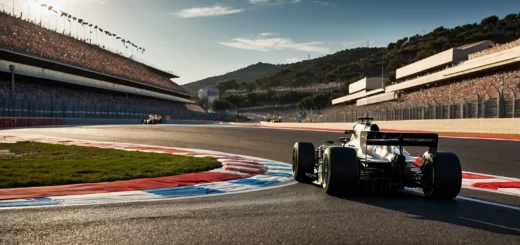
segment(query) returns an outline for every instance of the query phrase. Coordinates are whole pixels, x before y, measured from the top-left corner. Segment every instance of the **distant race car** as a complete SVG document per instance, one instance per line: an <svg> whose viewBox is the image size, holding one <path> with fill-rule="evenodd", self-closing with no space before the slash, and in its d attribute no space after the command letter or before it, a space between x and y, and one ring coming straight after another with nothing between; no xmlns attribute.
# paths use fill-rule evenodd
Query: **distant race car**
<svg viewBox="0 0 520 245"><path fill-rule="evenodd" d="M381 132L376 124L371 124L372 118L358 118L358 123L352 129L344 132L351 137L339 137L341 144L334 146L332 140L316 148L310 142L298 142L294 144L292 154L292 162L293 176L296 181L321 185L327 194L334 195L341 193L350 193L361 190L377 190L390 191L408 188L422 188L426 197L437 199L453 199L459 194L462 182L462 171L458 157L454 153L446 152L437 152L438 140L438 133L415 133ZM428 147L428 151L418 157L412 156L405 150L403 146L417 146Z"/></svg>
<svg viewBox="0 0 520 245"><path fill-rule="evenodd" d="M277 118L269 119L268 123L269 122L274 122L275 123L282 122L282 118L280 117Z"/></svg>
<svg viewBox="0 0 520 245"><path fill-rule="evenodd" d="M141 122L141 124L161 124L162 122L162 117L157 115L148 115L150 116L146 119L143 119Z"/></svg>

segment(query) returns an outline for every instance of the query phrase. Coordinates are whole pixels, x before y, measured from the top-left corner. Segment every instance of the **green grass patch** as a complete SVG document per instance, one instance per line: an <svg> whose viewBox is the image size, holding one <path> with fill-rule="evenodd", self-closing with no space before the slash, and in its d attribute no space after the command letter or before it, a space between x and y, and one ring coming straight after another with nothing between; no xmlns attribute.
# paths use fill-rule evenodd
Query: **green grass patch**
<svg viewBox="0 0 520 245"><path fill-rule="evenodd" d="M198 158L189 156L119 150L115 149L103 149L92 147L70 146L30 142L19 142L14 144L0 144L0 188L6 188L36 186L45 186L80 183L90 183L167 176L211 170L223 166L215 158L209 157Z"/></svg>

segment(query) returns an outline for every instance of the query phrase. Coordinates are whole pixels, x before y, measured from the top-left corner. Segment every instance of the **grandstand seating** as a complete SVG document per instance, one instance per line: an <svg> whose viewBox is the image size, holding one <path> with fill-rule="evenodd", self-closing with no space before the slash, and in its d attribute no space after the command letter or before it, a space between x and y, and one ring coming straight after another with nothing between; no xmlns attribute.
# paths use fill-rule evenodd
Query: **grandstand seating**
<svg viewBox="0 0 520 245"><path fill-rule="evenodd" d="M146 65L136 62L131 59L122 56L108 51L102 48L76 39L39 26L33 23L11 16L5 12L0 12L0 48L6 49L82 68L122 78L128 79L166 89L184 93L189 93L187 90L171 81L169 77L162 75Z"/></svg>
<svg viewBox="0 0 520 245"><path fill-rule="evenodd" d="M4 98L13 97L20 100L30 101L34 104L47 105L60 101L70 105L75 105L79 104L87 106L93 104L97 108L112 107L110 108L121 107L126 107L139 108L145 112L147 107L152 111L157 110L174 111L186 114L191 112L194 113L207 112L199 106L191 104L184 104L167 100L163 100L129 94L118 93L83 87L68 87L62 86L52 83L42 83L42 81L24 80L18 79L15 86L15 93L10 93L10 83L5 79L0 81L0 105L2 105ZM21 105L16 105L16 108L20 108Z"/></svg>
<svg viewBox="0 0 520 245"><path fill-rule="evenodd" d="M338 105L327 109L323 113L329 115L344 112L365 111L410 107L421 105L445 104L458 103L462 100L467 101L475 101L478 95L480 100L486 100L498 97L497 89L501 89L503 85L505 96L509 97L513 95L511 90L515 91L516 95L520 96L520 68L514 68L504 71L494 72L467 79L459 79L449 83L439 84L422 88L414 91L410 91L402 94L398 100L384 103L364 106L356 106L356 104L344 105Z"/></svg>

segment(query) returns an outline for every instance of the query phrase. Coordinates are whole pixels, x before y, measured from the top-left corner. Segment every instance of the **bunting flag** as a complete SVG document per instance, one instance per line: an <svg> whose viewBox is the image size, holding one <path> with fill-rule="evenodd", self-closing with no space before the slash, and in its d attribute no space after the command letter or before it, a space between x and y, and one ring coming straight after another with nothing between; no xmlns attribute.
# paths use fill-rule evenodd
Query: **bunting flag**
<svg viewBox="0 0 520 245"><path fill-rule="evenodd" d="M55 10L53 6L45 4L41 4L41 7L44 7L51 11L55 12L56 14L60 14L60 17L65 17L70 24L71 22L70 18L71 19L75 21L77 20L79 24L83 26L87 25L89 27L93 27L93 25L95 30L99 29L100 32L104 33L109 36L116 37L117 40L121 40L124 46L128 49L130 45L143 53L144 53L146 49L135 44L128 40L126 40L114 33L109 32L102 29L96 25L94 26L93 24L86 22L83 21L83 19L78 18L71 15L66 12L60 10L60 11ZM38 0L33 0L34 2L39 3ZM92 33L92 30L90 30L90 33Z"/></svg>

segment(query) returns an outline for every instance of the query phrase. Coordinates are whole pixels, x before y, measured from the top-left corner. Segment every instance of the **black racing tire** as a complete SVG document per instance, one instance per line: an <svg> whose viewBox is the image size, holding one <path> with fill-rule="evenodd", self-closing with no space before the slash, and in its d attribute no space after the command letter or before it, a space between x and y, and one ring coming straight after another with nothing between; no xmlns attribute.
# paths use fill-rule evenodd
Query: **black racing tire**
<svg viewBox="0 0 520 245"><path fill-rule="evenodd" d="M309 173L314 174L315 158L315 149L313 144L308 142L296 142L294 145L292 155L292 162L293 178L297 181L303 183L308 183L312 181L306 174Z"/></svg>
<svg viewBox="0 0 520 245"><path fill-rule="evenodd" d="M355 192L357 189L359 181L359 164L356 151L354 148L348 147L331 147L326 149L324 153L322 170L324 170L323 177L322 186L327 194L332 195L351 193Z"/></svg>
<svg viewBox="0 0 520 245"><path fill-rule="evenodd" d="M455 198L460 193L462 182L462 171L460 161L456 154L449 152L443 152L441 153L437 153L433 160L433 164L428 164L422 167L423 175L423 191L426 197L438 200L450 200Z"/></svg>

